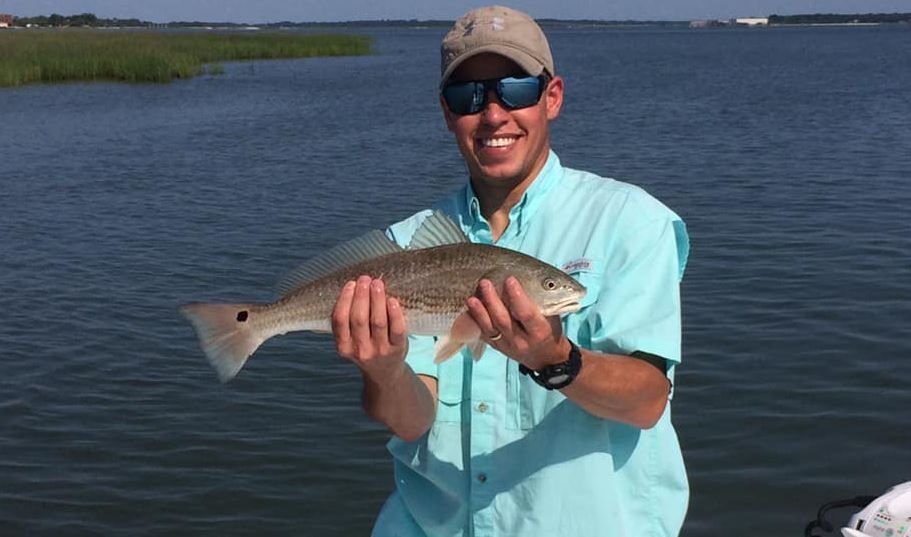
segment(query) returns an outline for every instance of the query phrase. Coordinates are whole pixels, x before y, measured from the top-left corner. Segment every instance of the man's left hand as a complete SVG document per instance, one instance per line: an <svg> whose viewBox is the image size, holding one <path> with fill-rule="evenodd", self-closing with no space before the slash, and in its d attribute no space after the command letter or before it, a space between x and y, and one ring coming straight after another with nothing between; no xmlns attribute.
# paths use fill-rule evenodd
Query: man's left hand
<svg viewBox="0 0 911 537"><path fill-rule="evenodd" d="M559 316L545 317L537 306L528 296L516 278L510 277L505 281L502 298L498 293L491 281L484 279L479 282L477 294L467 300L468 311L479 327L484 341L503 354L533 370L538 370L551 364L564 362L570 353L570 343L563 335L561 322Z"/></svg>

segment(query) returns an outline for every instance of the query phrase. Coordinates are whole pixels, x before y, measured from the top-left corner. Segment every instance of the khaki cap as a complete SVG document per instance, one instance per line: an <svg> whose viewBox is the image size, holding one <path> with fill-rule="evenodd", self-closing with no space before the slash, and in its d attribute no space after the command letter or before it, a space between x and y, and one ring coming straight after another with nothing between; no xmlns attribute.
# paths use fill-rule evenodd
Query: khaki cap
<svg viewBox="0 0 911 537"><path fill-rule="evenodd" d="M546 71L551 77L554 73L554 63L548 42L540 26L527 14L507 7L499 6L487 6L470 11L457 20L452 28L444 38L441 45L441 90L457 67L470 57L486 52L495 53L512 60L531 76L537 76Z"/></svg>

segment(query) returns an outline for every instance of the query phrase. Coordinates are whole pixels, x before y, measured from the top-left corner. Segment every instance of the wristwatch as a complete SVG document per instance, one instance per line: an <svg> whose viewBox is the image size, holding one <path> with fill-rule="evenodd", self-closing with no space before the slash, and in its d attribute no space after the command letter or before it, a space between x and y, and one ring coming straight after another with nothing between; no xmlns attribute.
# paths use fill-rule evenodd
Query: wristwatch
<svg viewBox="0 0 911 537"><path fill-rule="evenodd" d="M561 389L571 384L581 370L582 364L582 359L580 350L572 341L567 339L571 347L568 358L565 362L550 365L538 370L532 370L519 363L519 371L524 375L530 376L536 383L548 390Z"/></svg>

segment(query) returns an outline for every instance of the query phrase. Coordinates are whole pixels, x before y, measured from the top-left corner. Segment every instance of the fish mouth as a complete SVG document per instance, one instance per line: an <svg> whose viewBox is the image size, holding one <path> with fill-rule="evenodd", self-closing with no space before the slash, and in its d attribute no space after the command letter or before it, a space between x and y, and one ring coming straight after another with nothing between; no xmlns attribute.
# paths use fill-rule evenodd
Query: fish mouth
<svg viewBox="0 0 911 537"><path fill-rule="evenodd" d="M550 309L552 311L551 315L560 315L577 311L581 308L580 302L577 300L568 300L563 302L557 303L552 305Z"/></svg>

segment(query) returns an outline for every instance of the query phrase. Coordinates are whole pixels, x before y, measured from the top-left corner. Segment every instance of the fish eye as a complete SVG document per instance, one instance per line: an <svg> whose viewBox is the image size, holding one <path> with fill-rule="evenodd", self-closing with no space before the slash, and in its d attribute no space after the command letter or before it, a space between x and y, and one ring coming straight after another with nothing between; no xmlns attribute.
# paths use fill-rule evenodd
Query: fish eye
<svg viewBox="0 0 911 537"><path fill-rule="evenodd" d="M550 278L545 278L542 283L543 287L547 290L553 290L557 288L557 283L554 279Z"/></svg>

